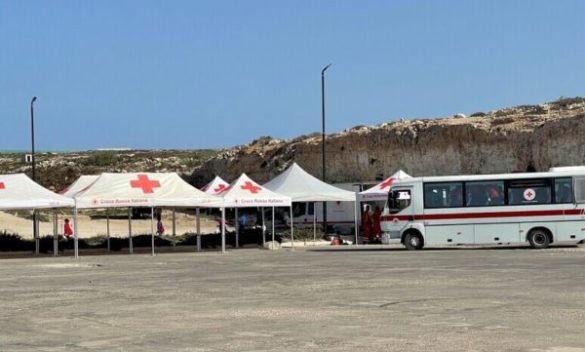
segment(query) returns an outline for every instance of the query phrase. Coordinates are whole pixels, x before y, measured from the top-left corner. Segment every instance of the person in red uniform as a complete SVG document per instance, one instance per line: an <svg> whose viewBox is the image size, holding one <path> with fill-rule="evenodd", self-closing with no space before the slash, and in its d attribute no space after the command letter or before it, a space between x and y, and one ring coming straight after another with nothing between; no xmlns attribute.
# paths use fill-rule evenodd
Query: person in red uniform
<svg viewBox="0 0 585 352"><path fill-rule="evenodd" d="M371 224L371 220L369 210L369 205L364 205L364 210L362 214L362 235L369 243L372 232Z"/></svg>
<svg viewBox="0 0 585 352"><path fill-rule="evenodd" d="M73 229L71 228L69 219L66 218L64 221L64 232L65 238L69 239L73 237Z"/></svg>
<svg viewBox="0 0 585 352"><path fill-rule="evenodd" d="M162 222L162 219L161 214L158 214L157 217L157 231L156 229L157 235L161 236L164 234L165 230L164 226Z"/></svg>
<svg viewBox="0 0 585 352"><path fill-rule="evenodd" d="M381 214L382 214L379 206L376 206L375 210L372 217L373 217L373 226L372 233L375 240L378 241L381 239L382 230L381 229Z"/></svg>

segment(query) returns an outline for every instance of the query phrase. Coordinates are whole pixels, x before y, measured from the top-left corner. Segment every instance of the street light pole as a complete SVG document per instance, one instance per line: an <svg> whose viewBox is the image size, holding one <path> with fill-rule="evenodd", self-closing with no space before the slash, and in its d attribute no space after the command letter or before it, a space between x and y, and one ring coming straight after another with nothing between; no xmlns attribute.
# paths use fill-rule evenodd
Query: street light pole
<svg viewBox="0 0 585 352"><path fill-rule="evenodd" d="M325 72L332 64L328 64L322 69L321 74L321 84L322 106L322 181L326 183L326 166L325 143ZM324 233L327 234L327 206L326 202L323 202L323 219Z"/></svg>
<svg viewBox="0 0 585 352"><path fill-rule="evenodd" d="M33 181L36 181L35 152L35 147L34 126L34 102L35 102L37 98L36 96L32 98L31 103L31 132L32 152L32 160L31 158L32 166L32 177Z"/></svg>
<svg viewBox="0 0 585 352"><path fill-rule="evenodd" d="M32 172L32 180L36 182L36 173L35 152L35 148L34 125L34 103L38 97L34 96L31 101L30 111L31 117L31 144L32 148L31 152ZM37 213L36 208L33 212L33 235L35 242L35 254L39 255L39 243L37 221Z"/></svg>

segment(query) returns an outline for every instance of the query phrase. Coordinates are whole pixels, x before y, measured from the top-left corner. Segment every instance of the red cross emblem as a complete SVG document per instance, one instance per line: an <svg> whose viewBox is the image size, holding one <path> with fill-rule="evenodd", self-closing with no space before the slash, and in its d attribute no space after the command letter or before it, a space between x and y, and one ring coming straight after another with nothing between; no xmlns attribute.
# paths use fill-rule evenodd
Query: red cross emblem
<svg viewBox="0 0 585 352"><path fill-rule="evenodd" d="M252 182L248 181L247 180L244 184L244 186L241 186L241 189L247 190L254 194L258 193L262 188L254 185Z"/></svg>
<svg viewBox="0 0 585 352"><path fill-rule="evenodd" d="M132 188L141 188L144 194L145 193L154 193L153 187L154 188L160 188L161 186L159 181L155 180L149 180L148 175L146 175L142 174L137 176L139 180L132 180L131 179L130 184Z"/></svg>
<svg viewBox="0 0 585 352"><path fill-rule="evenodd" d="M394 182L394 178L391 178L387 180L380 184L380 189L384 189L391 186Z"/></svg>
<svg viewBox="0 0 585 352"><path fill-rule="evenodd" d="M523 196L525 200L530 201L534 200L535 199L536 193L533 189L529 188L528 188L523 192Z"/></svg>
<svg viewBox="0 0 585 352"><path fill-rule="evenodd" d="M219 184L216 188L212 189L217 193L220 193L228 189L228 187L224 184Z"/></svg>
<svg viewBox="0 0 585 352"><path fill-rule="evenodd" d="M0 182L0 189L5 189L5 186L4 182Z"/></svg>

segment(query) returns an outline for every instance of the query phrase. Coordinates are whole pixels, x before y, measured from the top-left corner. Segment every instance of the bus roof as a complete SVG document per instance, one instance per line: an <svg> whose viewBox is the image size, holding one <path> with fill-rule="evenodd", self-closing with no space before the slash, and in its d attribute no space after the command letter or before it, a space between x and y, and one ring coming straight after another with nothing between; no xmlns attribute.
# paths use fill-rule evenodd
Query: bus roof
<svg viewBox="0 0 585 352"><path fill-rule="evenodd" d="M562 177L579 176L585 176L585 167L567 167L560 169L551 169L551 171L545 172L519 173L495 174L465 175L437 176L433 176L415 177L410 179L398 180L396 182L393 186L407 185L422 182L444 182L467 181L478 181L519 179L540 178Z"/></svg>

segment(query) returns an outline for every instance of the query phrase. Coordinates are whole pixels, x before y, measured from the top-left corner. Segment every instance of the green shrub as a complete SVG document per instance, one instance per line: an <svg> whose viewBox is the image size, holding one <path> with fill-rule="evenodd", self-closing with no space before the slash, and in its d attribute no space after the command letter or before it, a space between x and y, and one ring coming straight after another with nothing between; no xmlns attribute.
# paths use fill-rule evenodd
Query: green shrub
<svg viewBox="0 0 585 352"><path fill-rule="evenodd" d="M324 233L319 228L315 234L312 228L299 229L295 228L293 234L295 240L307 241L311 241L315 238L320 239L324 237ZM281 237L286 240L290 240L290 228L280 232Z"/></svg>
<svg viewBox="0 0 585 352"><path fill-rule="evenodd" d="M91 155L90 155L88 159L87 160L88 164L95 166L114 166L118 160L118 157L116 153L112 152L97 152Z"/></svg>

